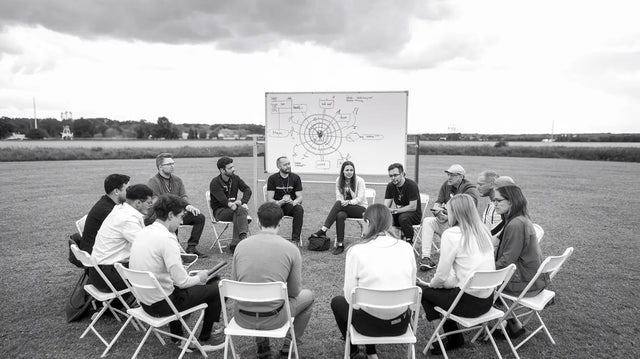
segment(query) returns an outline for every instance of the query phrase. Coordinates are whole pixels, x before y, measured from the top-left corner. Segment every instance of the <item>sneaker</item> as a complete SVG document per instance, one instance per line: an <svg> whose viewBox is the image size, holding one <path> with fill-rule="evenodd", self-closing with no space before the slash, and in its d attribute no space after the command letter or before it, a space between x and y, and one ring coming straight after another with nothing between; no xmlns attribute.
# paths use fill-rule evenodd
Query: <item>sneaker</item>
<svg viewBox="0 0 640 359"><path fill-rule="evenodd" d="M343 245L339 245L335 247L332 253L334 255L338 255L344 252L344 247Z"/></svg>
<svg viewBox="0 0 640 359"><path fill-rule="evenodd" d="M422 258L419 265L419 269L422 271L427 271L436 267L436 264L428 257L424 257L426 258Z"/></svg>
<svg viewBox="0 0 640 359"><path fill-rule="evenodd" d="M198 337L198 340L201 345L206 347L205 351L211 351L218 350L224 348L225 341L226 337L223 333L210 333L207 337L202 335Z"/></svg>
<svg viewBox="0 0 640 359"><path fill-rule="evenodd" d="M316 238L321 238L326 237L326 232L322 230L318 230L318 231L312 234L311 233L311 237Z"/></svg>
<svg viewBox="0 0 640 359"><path fill-rule="evenodd" d="M524 328L520 328L520 329L514 332L511 328L507 326L506 330L508 335L510 339L515 339L525 334L525 330ZM499 340L505 340L505 338L503 333L498 327L492 334L493 338Z"/></svg>
<svg viewBox="0 0 640 359"><path fill-rule="evenodd" d="M194 247L189 247L184 251L187 253L191 254L195 254L200 258L206 258L209 256L200 252Z"/></svg>

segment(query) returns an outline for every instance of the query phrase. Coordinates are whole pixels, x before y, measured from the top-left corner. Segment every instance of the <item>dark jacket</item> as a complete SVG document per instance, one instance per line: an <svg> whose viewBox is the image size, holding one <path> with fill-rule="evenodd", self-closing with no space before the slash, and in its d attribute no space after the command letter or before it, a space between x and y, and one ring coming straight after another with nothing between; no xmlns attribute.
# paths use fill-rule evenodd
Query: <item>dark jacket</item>
<svg viewBox="0 0 640 359"><path fill-rule="evenodd" d="M105 219L112 210L116 203L111 198L104 194L94 205L87 215L82 235L82 238L79 244L80 249L91 254L95 242L95 238L100 227Z"/></svg>
<svg viewBox="0 0 640 359"><path fill-rule="evenodd" d="M457 188L451 185L448 185L446 181L441 185L436 202L437 203L443 204L447 203L450 198L454 195L464 193L470 195L473 199L476 205L477 205L480 195L477 189L477 186L466 179L464 177L461 182Z"/></svg>
<svg viewBox="0 0 640 359"><path fill-rule="evenodd" d="M250 200L252 193L251 188L239 177L233 174L230 178L229 185L222 180L221 175L214 177L210 183L210 193L211 207L214 213L219 208L226 208L230 198L238 199L238 189L243 193L241 200L242 204L246 204Z"/></svg>

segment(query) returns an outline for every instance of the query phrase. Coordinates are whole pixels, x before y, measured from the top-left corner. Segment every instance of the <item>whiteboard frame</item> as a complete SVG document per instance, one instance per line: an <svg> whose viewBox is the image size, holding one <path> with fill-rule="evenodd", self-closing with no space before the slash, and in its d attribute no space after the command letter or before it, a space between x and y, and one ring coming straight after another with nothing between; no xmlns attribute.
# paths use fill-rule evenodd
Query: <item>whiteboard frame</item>
<svg viewBox="0 0 640 359"><path fill-rule="evenodd" d="M405 94L405 110L404 127L405 131L403 139L404 139L404 150L402 156L402 164L405 169L407 166L407 154L408 114L409 90L405 90L403 91L338 91L334 92L324 91L316 92L318 91L310 92L299 91L289 92L265 92L265 139L264 144L265 148L264 157L264 173L272 173L268 171L267 157L268 149L268 121L269 107L268 102L269 96L278 95L339 95L352 94L356 95L367 94ZM358 172L358 175L387 175L387 171L376 173ZM327 175L327 173L321 172L304 172L305 175Z"/></svg>

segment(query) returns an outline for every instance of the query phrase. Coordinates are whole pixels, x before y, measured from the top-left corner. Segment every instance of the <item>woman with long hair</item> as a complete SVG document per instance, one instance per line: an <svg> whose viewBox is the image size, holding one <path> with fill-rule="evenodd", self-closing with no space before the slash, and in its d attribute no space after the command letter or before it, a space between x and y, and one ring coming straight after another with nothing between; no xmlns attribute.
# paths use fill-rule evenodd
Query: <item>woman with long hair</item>
<svg viewBox="0 0 640 359"><path fill-rule="evenodd" d="M371 204L364 214L364 228L363 239L349 248L346 255L344 287L344 295L332 298L331 307L341 334L346 337L349 304L352 290L356 287L364 287L372 289L392 290L406 288L415 285L416 274L415 269L415 259L411 245L390 235L388 231L392 223L392 217L388 208L381 204ZM407 307L394 310L384 310L373 308L362 307L353 310L352 324L359 333L370 336L392 336L404 334L411 319L411 314ZM377 359L375 345L366 345L367 359ZM358 352L358 346L351 344L351 358L359 358L364 355Z"/></svg>
<svg viewBox="0 0 640 359"><path fill-rule="evenodd" d="M320 230L312 234L312 237L326 237L326 231L336 222L336 239L337 245L333 252L336 256L344 251L344 242L345 222L346 218L361 218L368 205L365 194L365 180L356 175L354 164L350 161L345 161L342 164L339 176L336 180L336 200Z"/></svg>
<svg viewBox="0 0 640 359"><path fill-rule="evenodd" d="M439 307L448 309L460 292L460 287L473 271L481 271L494 270L493 247L489 230L482 222L478 214L475 203L472 197L466 194L457 194L446 203L448 220L450 227L444 231L441 237L441 244L440 257L436 272L428 286L422 286L422 303L427 319L431 321L441 318L439 314L434 308ZM470 290L464 293L452 314L468 317L477 317L489 311L493 303L493 288L483 290ZM457 348L464 344L464 337L461 332L447 336L444 341L446 351ZM455 321L447 320L442 327L446 333L459 329ZM432 354L441 354L442 350L438 343L434 343L431 349Z"/></svg>
<svg viewBox="0 0 640 359"><path fill-rule="evenodd" d="M516 296L520 295L523 290L535 275L543 259L541 249L537 239L536 233L528 213L527 200L520 188L514 185L509 185L493 189L493 199L496 210L502 217L505 224L503 230L498 237L499 241L495 265L497 269L502 269L513 263L516 265L516 270L503 292ZM548 276L540 276L525 296L535 296L547 286ZM524 334L524 330L516 320L508 320L508 335L514 338Z"/></svg>

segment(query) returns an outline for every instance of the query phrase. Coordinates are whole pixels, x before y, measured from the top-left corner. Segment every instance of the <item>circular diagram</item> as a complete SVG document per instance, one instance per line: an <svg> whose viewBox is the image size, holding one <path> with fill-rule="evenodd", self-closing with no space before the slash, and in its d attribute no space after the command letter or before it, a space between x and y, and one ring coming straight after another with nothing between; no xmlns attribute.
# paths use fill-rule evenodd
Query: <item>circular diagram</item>
<svg viewBox="0 0 640 359"><path fill-rule="evenodd" d="M316 155L328 155L338 150L342 142L342 132L338 123L333 117L323 114L314 114L305 118L301 125L300 142L306 150Z"/></svg>

